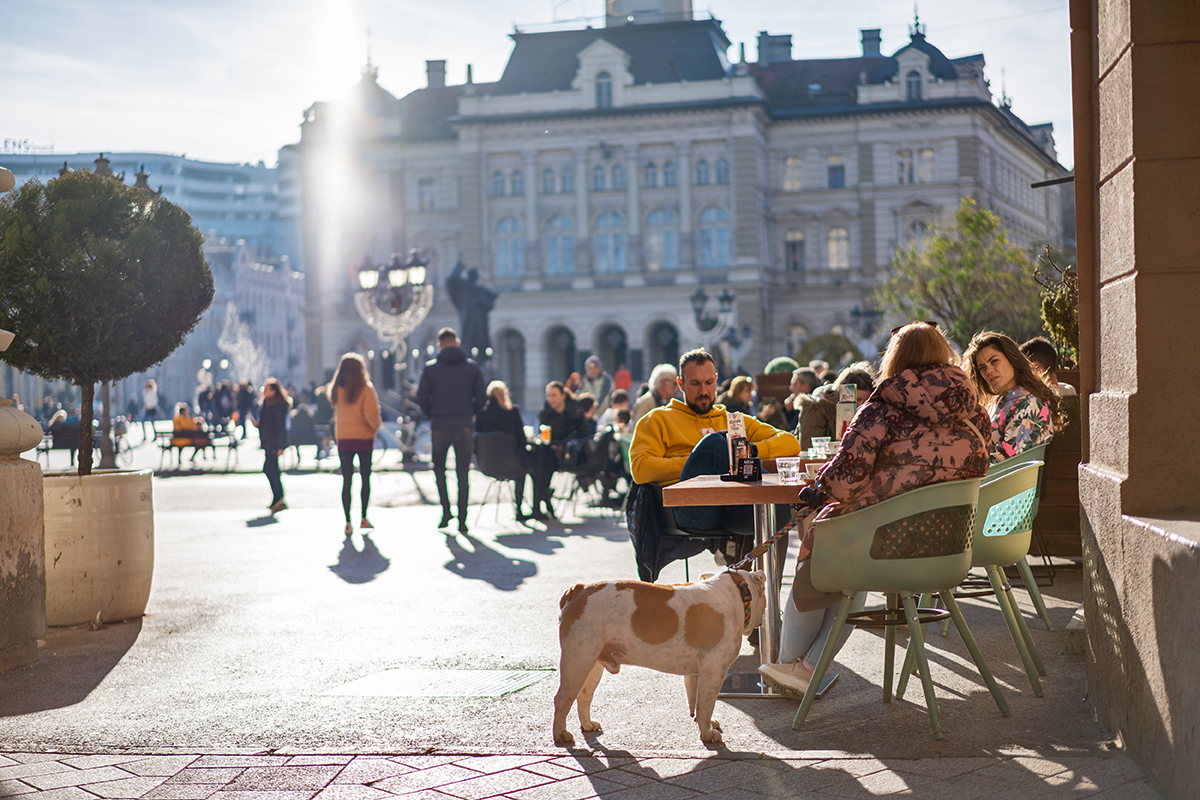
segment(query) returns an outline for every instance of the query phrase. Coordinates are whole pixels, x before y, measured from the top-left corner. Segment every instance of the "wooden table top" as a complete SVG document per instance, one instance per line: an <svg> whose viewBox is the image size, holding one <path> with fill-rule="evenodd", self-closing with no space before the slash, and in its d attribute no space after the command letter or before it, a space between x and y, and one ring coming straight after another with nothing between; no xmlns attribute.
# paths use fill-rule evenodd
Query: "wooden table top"
<svg viewBox="0 0 1200 800"><path fill-rule="evenodd" d="M800 485L780 485L778 473L764 473L762 482L746 482L722 481L719 476L699 476L663 488L663 504L668 507L773 504L796 503L799 491L809 482L804 476Z"/></svg>

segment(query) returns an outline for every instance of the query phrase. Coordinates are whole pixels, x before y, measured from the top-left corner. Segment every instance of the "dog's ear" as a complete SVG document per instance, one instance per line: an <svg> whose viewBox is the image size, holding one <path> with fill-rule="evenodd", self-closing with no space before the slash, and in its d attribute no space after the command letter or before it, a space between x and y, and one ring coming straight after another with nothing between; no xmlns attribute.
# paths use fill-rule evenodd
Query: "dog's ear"
<svg viewBox="0 0 1200 800"><path fill-rule="evenodd" d="M749 576L759 587L765 591L766 581L766 573L760 570L759 571L755 571L749 574Z"/></svg>

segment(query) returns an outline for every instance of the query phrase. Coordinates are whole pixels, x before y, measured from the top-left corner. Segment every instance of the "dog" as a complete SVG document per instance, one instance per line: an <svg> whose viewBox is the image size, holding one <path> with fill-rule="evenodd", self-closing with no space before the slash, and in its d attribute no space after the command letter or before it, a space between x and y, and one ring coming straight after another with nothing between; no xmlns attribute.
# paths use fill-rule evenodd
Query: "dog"
<svg viewBox="0 0 1200 800"><path fill-rule="evenodd" d="M556 745L573 746L574 738L566 728L566 718L572 705L576 703L582 732L601 732L603 727L590 716L592 698L605 669L616 675L622 665L640 666L672 674L683 674L689 709L704 742L722 742L719 723L711 718L722 682L740 652L742 639L761 623L765 606L765 572L738 570L703 576L699 583L664 585L634 581L615 581L573 586L560 599L560 684L554 700L553 734Z"/></svg>

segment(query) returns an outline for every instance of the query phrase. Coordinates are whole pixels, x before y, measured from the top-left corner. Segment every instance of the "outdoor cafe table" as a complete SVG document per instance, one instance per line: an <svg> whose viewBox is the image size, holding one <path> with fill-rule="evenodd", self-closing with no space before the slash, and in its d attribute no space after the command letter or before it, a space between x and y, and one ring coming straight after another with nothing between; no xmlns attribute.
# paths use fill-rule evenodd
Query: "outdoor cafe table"
<svg viewBox="0 0 1200 800"><path fill-rule="evenodd" d="M771 538L776 530L775 504L789 504L797 502L798 494L803 485L782 485L778 474L764 472L761 482L722 481L718 475L698 476L663 488L663 502L665 507L754 505L755 545L761 544ZM776 559L780 557L773 546L758 561L758 568L765 570L767 584L765 621L759 630L760 656L763 663L774 661L778 656L778 643L781 621L779 609L779 582L776 577Z"/></svg>

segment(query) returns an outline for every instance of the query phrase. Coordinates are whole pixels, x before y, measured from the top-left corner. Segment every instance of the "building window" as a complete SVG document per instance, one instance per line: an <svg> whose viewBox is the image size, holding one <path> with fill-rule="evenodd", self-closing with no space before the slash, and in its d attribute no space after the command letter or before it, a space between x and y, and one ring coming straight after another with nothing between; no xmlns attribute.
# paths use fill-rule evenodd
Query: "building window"
<svg viewBox="0 0 1200 800"><path fill-rule="evenodd" d="M920 73L915 70L908 72L905 79L906 91L906 100L910 102L922 100L922 81Z"/></svg>
<svg viewBox="0 0 1200 800"><path fill-rule="evenodd" d="M525 240L523 234L523 225L520 219L515 217L507 217L497 222L495 243L496 253L496 277L501 278L515 278L523 276L525 269Z"/></svg>
<svg viewBox="0 0 1200 800"><path fill-rule="evenodd" d="M430 211L434 210L434 179L420 179L418 182L418 207L420 211Z"/></svg>
<svg viewBox="0 0 1200 800"><path fill-rule="evenodd" d="M827 169L828 181L828 188L833 189L845 188L845 158L841 155L832 155L828 157Z"/></svg>
<svg viewBox="0 0 1200 800"><path fill-rule="evenodd" d="M517 196L524 195L524 182L522 170L516 170L512 173L511 180L511 191L512 195Z"/></svg>
<svg viewBox="0 0 1200 800"><path fill-rule="evenodd" d="M729 164L727 160L721 157L716 163L716 183L722 185L726 185L730 183L729 170Z"/></svg>
<svg viewBox="0 0 1200 800"><path fill-rule="evenodd" d="M802 159L798 156L789 156L784 158L783 191L796 192L802 190L801 173Z"/></svg>
<svg viewBox="0 0 1200 800"><path fill-rule="evenodd" d="M596 108L612 108L612 85L611 76L606 72L600 72L596 77L595 90Z"/></svg>
<svg viewBox="0 0 1200 800"><path fill-rule="evenodd" d="M612 167L611 175L612 189L618 191L626 189L623 167L621 165L617 164Z"/></svg>
<svg viewBox="0 0 1200 800"><path fill-rule="evenodd" d="M785 235L785 270L800 272L805 271L805 237L803 232L799 230L788 230Z"/></svg>
<svg viewBox="0 0 1200 800"><path fill-rule="evenodd" d="M675 212L670 209L657 209L648 216L646 245L646 264L648 269L654 271L662 270L671 271L678 269L678 241L677 218Z"/></svg>
<svg viewBox="0 0 1200 800"><path fill-rule="evenodd" d="M934 179L934 151L930 148L922 148L917 152L916 182L921 183L931 183Z"/></svg>
<svg viewBox="0 0 1200 800"><path fill-rule="evenodd" d="M644 168L644 186L647 188L655 188L657 185L657 170L654 162L648 162Z"/></svg>
<svg viewBox="0 0 1200 800"><path fill-rule="evenodd" d="M841 227L832 227L828 235L828 269L849 269L849 236L847 230Z"/></svg>
<svg viewBox="0 0 1200 800"><path fill-rule="evenodd" d="M897 152L898 184L912 184L915 182L913 153L911 149L902 149Z"/></svg>
<svg viewBox="0 0 1200 800"><path fill-rule="evenodd" d="M907 227L907 239L911 241L915 240L919 242L925 238L928 234L928 226L925 221L917 220L910 223Z"/></svg>
<svg viewBox="0 0 1200 800"><path fill-rule="evenodd" d="M626 255L624 221L621 215L613 212L606 212L599 217L596 223L595 248L596 252L596 272L601 273L617 273L626 271Z"/></svg>
<svg viewBox="0 0 1200 800"><path fill-rule="evenodd" d="M697 162L696 169L696 185L702 186L710 184L709 164L708 164L707 160L702 159Z"/></svg>
<svg viewBox="0 0 1200 800"><path fill-rule="evenodd" d="M573 224L570 218L564 215L555 215L546 224L546 234L544 239L545 257L545 273L550 276L569 275L574 274L574 247Z"/></svg>
<svg viewBox="0 0 1200 800"><path fill-rule="evenodd" d="M504 196L505 180L504 175L500 170L493 173L490 186L490 195L494 197Z"/></svg>
<svg viewBox="0 0 1200 800"><path fill-rule="evenodd" d="M700 214L700 266L707 268L720 268L730 266L729 214L722 208L713 206L706 209Z"/></svg>
<svg viewBox="0 0 1200 800"><path fill-rule="evenodd" d="M543 171L542 184L542 192L545 194L553 194L555 191L555 173L553 169L548 168Z"/></svg>
<svg viewBox="0 0 1200 800"><path fill-rule="evenodd" d="M562 170L562 184L561 188L563 193L572 193L575 189L574 182L573 169L569 166L565 166Z"/></svg>
<svg viewBox="0 0 1200 800"><path fill-rule="evenodd" d="M598 192L605 191L606 187L606 172L603 166L596 165L593 172L592 190Z"/></svg>
<svg viewBox="0 0 1200 800"><path fill-rule="evenodd" d="M668 187L673 187L677 186L675 164L671 161L666 161L663 166L663 186Z"/></svg>

